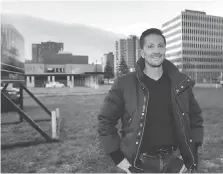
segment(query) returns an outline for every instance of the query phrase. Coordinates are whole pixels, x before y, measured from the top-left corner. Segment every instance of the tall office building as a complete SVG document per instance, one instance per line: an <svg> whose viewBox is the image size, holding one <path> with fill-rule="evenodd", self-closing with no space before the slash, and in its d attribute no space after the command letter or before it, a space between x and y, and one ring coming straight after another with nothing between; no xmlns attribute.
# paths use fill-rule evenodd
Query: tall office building
<svg viewBox="0 0 223 174"><path fill-rule="evenodd" d="M104 73L105 68L107 63L109 63L109 64L112 69L114 74L114 54L111 52L104 54L103 58L102 59L102 69Z"/></svg>
<svg viewBox="0 0 223 174"><path fill-rule="evenodd" d="M119 64L121 59L124 59L130 70L130 71L134 70L136 62L139 58L141 54L140 51L140 46L138 37L133 35L131 35L126 39L121 39L118 41L116 41L116 53L115 64L115 68L116 70Z"/></svg>
<svg viewBox="0 0 223 174"><path fill-rule="evenodd" d="M215 79L219 77L223 71L223 17L208 15L204 12L188 10L184 10L179 15L163 24L162 27L163 34L165 35L167 41L167 45L166 58L171 61L184 73L193 79L198 83L209 83L213 79Z"/></svg>
<svg viewBox="0 0 223 174"><path fill-rule="evenodd" d="M42 62L43 60L43 55L49 53L54 53L58 54L61 51L63 51L64 47L63 43L52 42L48 41L50 42L41 42L41 44L32 44L32 60L36 62Z"/></svg>

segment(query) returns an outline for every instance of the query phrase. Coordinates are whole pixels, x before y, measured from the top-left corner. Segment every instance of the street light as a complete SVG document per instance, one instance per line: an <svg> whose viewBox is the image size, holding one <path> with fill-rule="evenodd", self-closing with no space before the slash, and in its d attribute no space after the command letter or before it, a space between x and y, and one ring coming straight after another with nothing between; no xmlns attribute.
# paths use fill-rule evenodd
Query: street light
<svg viewBox="0 0 223 174"><path fill-rule="evenodd" d="M96 61L96 73L97 71L97 59Z"/></svg>
<svg viewBox="0 0 223 174"><path fill-rule="evenodd" d="M189 65L195 65L195 81L197 84L197 62L193 59L187 63L191 64ZM192 63L190 62L194 62L194 64Z"/></svg>
<svg viewBox="0 0 223 174"><path fill-rule="evenodd" d="M193 59L192 58L192 62L194 62L195 66L195 81L197 85L197 62Z"/></svg>

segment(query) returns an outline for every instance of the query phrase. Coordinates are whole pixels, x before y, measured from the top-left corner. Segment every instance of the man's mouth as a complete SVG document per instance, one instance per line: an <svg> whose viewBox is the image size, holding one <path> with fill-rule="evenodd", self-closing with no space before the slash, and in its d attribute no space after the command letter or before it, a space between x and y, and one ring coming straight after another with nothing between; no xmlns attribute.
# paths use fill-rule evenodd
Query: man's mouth
<svg viewBox="0 0 223 174"><path fill-rule="evenodd" d="M152 58L157 59L163 58L162 57L162 55L153 55Z"/></svg>
<svg viewBox="0 0 223 174"><path fill-rule="evenodd" d="M161 59L163 57L161 56L159 57L151 57L154 59Z"/></svg>

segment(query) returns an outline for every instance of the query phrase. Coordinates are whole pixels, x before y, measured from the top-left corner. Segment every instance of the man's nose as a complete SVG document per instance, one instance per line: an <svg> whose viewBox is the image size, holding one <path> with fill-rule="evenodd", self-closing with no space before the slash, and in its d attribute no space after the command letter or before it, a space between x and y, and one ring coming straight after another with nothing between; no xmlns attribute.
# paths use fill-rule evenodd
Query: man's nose
<svg viewBox="0 0 223 174"><path fill-rule="evenodd" d="M153 56L158 57L159 57L163 55L159 52L155 52L154 51Z"/></svg>
<svg viewBox="0 0 223 174"><path fill-rule="evenodd" d="M153 52L158 54L159 52L161 55L162 49L161 48L155 47L154 49L153 47Z"/></svg>

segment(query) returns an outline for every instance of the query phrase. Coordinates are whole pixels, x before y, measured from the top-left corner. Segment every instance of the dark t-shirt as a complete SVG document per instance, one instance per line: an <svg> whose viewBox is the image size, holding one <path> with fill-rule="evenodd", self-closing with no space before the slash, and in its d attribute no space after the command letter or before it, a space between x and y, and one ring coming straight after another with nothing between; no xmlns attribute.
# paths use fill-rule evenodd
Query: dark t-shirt
<svg viewBox="0 0 223 174"><path fill-rule="evenodd" d="M142 151L145 152L154 147L173 145L176 145L176 140L175 136L173 120L173 116L171 102L171 91L170 80L167 74L163 73L163 74L160 79L156 81L145 75L144 76L144 81L146 86L149 91L149 100L148 104L146 120L146 124L144 132L142 147Z"/></svg>

